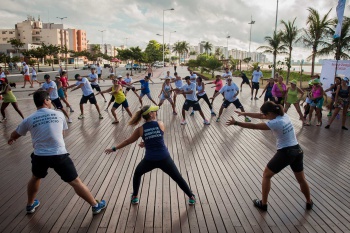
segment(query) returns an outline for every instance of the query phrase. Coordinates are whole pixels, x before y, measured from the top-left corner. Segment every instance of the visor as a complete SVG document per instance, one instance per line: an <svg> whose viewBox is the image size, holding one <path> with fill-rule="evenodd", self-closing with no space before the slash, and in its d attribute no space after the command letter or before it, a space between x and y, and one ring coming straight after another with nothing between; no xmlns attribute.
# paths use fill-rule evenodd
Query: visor
<svg viewBox="0 0 350 233"><path fill-rule="evenodd" d="M152 105L148 108L150 109L147 109L144 113L143 111L142 115L146 115L150 113L150 112L154 112L159 110L159 106L156 106Z"/></svg>

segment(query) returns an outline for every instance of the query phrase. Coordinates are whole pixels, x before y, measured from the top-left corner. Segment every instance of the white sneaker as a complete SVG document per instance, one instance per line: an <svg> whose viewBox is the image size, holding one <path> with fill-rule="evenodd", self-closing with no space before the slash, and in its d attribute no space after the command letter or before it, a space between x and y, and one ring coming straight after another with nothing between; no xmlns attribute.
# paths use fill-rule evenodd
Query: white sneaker
<svg viewBox="0 0 350 233"><path fill-rule="evenodd" d="M83 119L84 117L84 115L82 114L77 118L79 119Z"/></svg>
<svg viewBox="0 0 350 233"><path fill-rule="evenodd" d="M181 125L183 125L187 124L186 120L182 120L181 123Z"/></svg>
<svg viewBox="0 0 350 233"><path fill-rule="evenodd" d="M67 122L69 123L72 123L72 119L70 118L69 117Z"/></svg>
<svg viewBox="0 0 350 233"><path fill-rule="evenodd" d="M203 124L204 123L206 125L210 125L210 122L208 120L204 120Z"/></svg>

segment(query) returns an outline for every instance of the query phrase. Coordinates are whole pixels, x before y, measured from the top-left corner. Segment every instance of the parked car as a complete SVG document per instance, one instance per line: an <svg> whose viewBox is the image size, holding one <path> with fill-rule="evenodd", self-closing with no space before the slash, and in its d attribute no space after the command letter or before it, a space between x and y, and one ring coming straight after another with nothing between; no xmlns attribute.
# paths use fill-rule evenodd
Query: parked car
<svg viewBox="0 0 350 233"><path fill-rule="evenodd" d="M109 64L104 64L104 68L110 68L112 66Z"/></svg>
<svg viewBox="0 0 350 233"><path fill-rule="evenodd" d="M83 67L83 70L86 70L90 68L91 67L87 64L86 63Z"/></svg>
<svg viewBox="0 0 350 233"><path fill-rule="evenodd" d="M131 63L129 63L125 65L126 70L131 70Z"/></svg>
<svg viewBox="0 0 350 233"><path fill-rule="evenodd" d="M127 63L129 64L126 64L125 68L127 69L125 70L131 70L131 63ZM133 64L132 68L133 67L132 69L135 70L139 69L139 65L137 64Z"/></svg>
<svg viewBox="0 0 350 233"><path fill-rule="evenodd" d="M153 67L159 68L162 68L163 67L163 63L159 62L160 63L155 63L154 62Z"/></svg>

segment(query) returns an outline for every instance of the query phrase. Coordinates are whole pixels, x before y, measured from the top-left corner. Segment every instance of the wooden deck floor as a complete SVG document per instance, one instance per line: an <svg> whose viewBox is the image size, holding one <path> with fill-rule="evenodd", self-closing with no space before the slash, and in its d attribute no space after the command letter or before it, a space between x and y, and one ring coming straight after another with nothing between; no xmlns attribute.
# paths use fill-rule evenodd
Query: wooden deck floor
<svg viewBox="0 0 350 233"><path fill-rule="evenodd" d="M80 92L71 94L70 100L76 111L72 115L74 121L65 135L66 145L77 168L80 177L98 199L105 199L108 203L107 209L93 218L89 205L76 195L71 187L60 180L52 169L43 181L37 198L42 202L40 206L34 214L27 216L24 209L26 202L26 185L31 174L30 155L32 148L30 136L22 137L12 147L6 144L10 134L20 122L20 118L10 106L7 110L10 120L0 125L0 130L3 136L0 140L0 198L2 202L0 210L0 232L211 232L350 232L350 155L349 132L340 130L340 120L336 120L329 130L314 126L303 128L293 107L289 112L294 124L298 139L305 153L305 173L309 182L315 205L313 211L306 211L304 198L290 169L286 169L273 178L269 201L269 211L263 214L252 205L252 199L261 197L261 183L262 171L275 152L275 140L270 132L263 132L225 126L226 119L233 115L234 107L230 107L223 115L220 123L215 122L215 118L211 118L211 126L204 126L198 113L193 117L187 116L188 125L180 126L181 116L172 116L170 104L166 103L159 112L159 117L166 125L165 139L171 155L182 174L198 198L196 206L188 206L186 196L167 175L159 170L154 170L143 177L140 193L140 205L130 206L130 195L132 191L132 176L136 166L143 156L144 150L139 148L136 143L128 146L112 155L105 155L102 151L129 136L133 129L126 124L130 117L118 109L119 125L111 125L112 115L103 111L104 119L100 121L94 107L86 106L86 119L79 121L77 117ZM246 87L240 95L240 99L247 111L258 111L263 100L250 101L249 91ZM19 98L19 104L26 117L35 110L32 100L27 98ZM139 104L133 93L128 93L128 99L132 111L139 109ZM150 85L154 98L159 94L160 84ZM218 112L221 102L221 97L214 101L214 110ZM209 110L206 104L201 102L205 114L209 119ZM176 108L180 112L184 100L180 97ZM101 96L97 96L100 105L103 110L106 105L102 100ZM184 77L186 73L184 68L178 72ZM207 88L210 96L214 90ZM18 92L17 96L25 96ZM240 84L239 79L233 80Z"/></svg>

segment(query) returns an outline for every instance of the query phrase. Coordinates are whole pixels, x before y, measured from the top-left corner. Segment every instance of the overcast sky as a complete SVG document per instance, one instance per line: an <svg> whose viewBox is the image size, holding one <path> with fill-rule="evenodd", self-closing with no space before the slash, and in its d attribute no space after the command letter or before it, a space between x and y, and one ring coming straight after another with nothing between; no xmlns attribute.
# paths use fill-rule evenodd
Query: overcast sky
<svg viewBox="0 0 350 233"><path fill-rule="evenodd" d="M118 46L125 44L127 38L127 45L145 47L149 40L155 39L162 43L162 37L155 34L162 34L163 9L175 8L175 11L165 11L165 42L168 44L171 30L177 33L171 33L171 42L184 40L193 45L197 45L199 41L209 41L214 45L226 46L226 35L232 36L228 42L229 49L248 50L249 44L250 17L252 16L255 23L252 28L252 38L251 51L255 51L257 47L264 44L264 36L271 36L274 30L277 0L163 0L101 0L97 1L85 0L55 1L45 0L6 0L6 4L2 4L0 11L0 28L14 28L15 23L23 21L29 14L36 18L40 15L42 21L58 23L62 21L55 17L69 17L63 20L64 28L74 28L86 30L89 43L102 43L102 33L98 30L106 30L103 34L104 42ZM282 19L286 21L296 19L297 28L305 27L308 13L307 8L312 7L324 14L332 8L331 17L335 17L337 0L279 0L278 23ZM310 49L296 48L293 54L293 60L305 59L310 53ZM349 17L349 2L344 14ZM279 24L277 28L283 28Z"/></svg>

